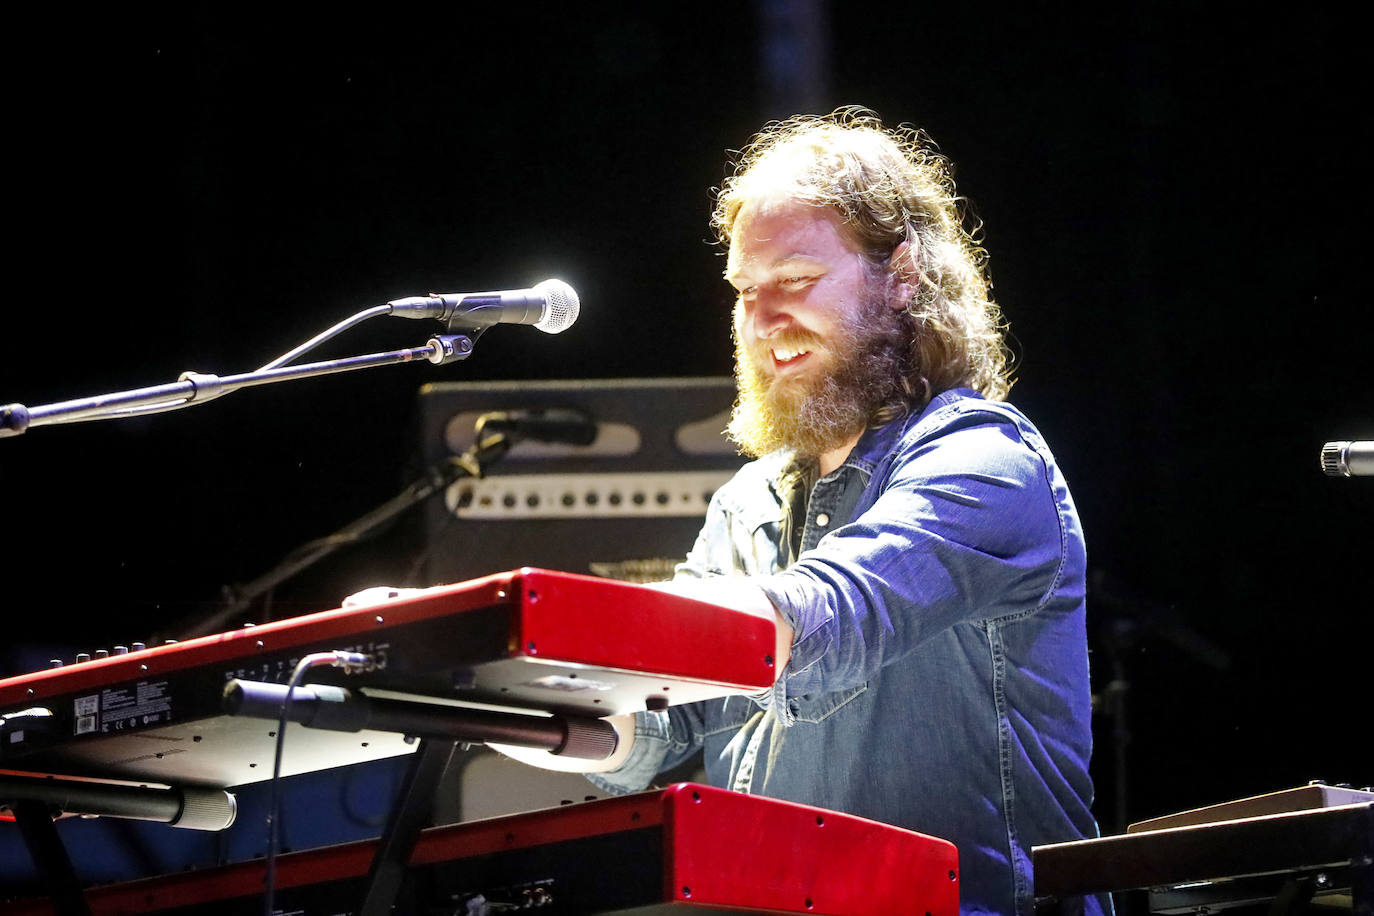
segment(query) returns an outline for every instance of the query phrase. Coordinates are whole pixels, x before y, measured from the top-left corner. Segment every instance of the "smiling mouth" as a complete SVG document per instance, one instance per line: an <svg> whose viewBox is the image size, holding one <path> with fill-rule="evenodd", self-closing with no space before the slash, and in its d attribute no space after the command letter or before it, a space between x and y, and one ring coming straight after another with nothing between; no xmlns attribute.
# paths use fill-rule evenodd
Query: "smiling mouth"
<svg viewBox="0 0 1374 916"><path fill-rule="evenodd" d="M774 347L769 350L775 367L780 369L795 365L799 363L810 354L811 350L782 347Z"/></svg>

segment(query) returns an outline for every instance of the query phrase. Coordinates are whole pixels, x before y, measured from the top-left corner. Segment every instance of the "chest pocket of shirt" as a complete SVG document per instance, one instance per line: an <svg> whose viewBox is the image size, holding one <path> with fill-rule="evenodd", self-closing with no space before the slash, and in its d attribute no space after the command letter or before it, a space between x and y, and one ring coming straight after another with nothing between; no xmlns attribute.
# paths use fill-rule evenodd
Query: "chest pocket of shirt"
<svg viewBox="0 0 1374 916"><path fill-rule="evenodd" d="M846 690L831 692L815 696L809 695L791 698L789 702L794 717L797 721L813 724L822 722L840 709L853 701L868 689L867 683Z"/></svg>

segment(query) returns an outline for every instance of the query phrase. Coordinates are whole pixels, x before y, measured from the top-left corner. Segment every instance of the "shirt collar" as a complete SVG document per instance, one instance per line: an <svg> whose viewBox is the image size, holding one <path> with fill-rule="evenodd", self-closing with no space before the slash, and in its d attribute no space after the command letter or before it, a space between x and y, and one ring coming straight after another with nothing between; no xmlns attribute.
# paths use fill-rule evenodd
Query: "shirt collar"
<svg viewBox="0 0 1374 916"><path fill-rule="evenodd" d="M867 429L835 474L847 466L856 468L870 476L881 460L891 452L898 442L909 430L948 405L965 398L982 398L981 394L971 388L956 388L947 390L937 395L919 412L910 411L884 424Z"/></svg>

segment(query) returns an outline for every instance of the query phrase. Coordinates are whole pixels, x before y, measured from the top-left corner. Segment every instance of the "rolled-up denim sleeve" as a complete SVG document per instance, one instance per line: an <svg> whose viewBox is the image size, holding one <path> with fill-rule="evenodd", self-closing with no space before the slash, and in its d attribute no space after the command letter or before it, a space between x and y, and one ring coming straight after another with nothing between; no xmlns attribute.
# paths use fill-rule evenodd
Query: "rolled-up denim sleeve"
<svg viewBox="0 0 1374 916"><path fill-rule="evenodd" d="M882 666L898 661L931 635L961 622L1033 611L1048 601L1064 569L1067 537L1057 503L1052 468L1010 422L983 422L946 433L933 443L908 445L896 456L880 496L855 519L824 536L784 572L755 579L796 632L791 659L774 690L774 705L785 724L789 721L784 698L853 688L871 680Z"/></svg>

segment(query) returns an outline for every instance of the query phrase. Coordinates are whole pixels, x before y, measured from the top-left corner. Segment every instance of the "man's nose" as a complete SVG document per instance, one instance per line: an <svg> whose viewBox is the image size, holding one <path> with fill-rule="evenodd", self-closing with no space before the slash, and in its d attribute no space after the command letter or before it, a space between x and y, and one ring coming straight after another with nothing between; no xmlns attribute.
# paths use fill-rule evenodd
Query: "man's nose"
<svg viewBox="0 0 1374 916"><path fill-rule="evenodd" d="M792 323L792 318L782 295L773 290L761 289L754 297L747 316L755 336L760 339L766 339Z"/></svg>

